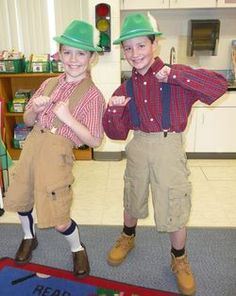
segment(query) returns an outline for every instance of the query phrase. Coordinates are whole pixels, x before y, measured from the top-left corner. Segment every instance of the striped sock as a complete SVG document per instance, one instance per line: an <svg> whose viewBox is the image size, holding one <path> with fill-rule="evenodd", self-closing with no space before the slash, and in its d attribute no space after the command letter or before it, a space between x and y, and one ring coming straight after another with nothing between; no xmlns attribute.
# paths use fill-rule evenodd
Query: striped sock
<svg viewBox="0 0 236 296"><path fill-rule="evenodd" d="M22 227L24 234L24 239L31 239L35 237L35 231L34 220L32 214L33 209L28 212L18 212L18 214Z"/></svg>
<svg viewBox="0 0 236 296"><path fill-rule="evenodd" d="M59 232L64 235L70 246L70 248L72 252L76 252L80 251L84 249L81 244L80 240L79 231L77 224L71 218L71 224L67 230L63 232Z"/></svg>

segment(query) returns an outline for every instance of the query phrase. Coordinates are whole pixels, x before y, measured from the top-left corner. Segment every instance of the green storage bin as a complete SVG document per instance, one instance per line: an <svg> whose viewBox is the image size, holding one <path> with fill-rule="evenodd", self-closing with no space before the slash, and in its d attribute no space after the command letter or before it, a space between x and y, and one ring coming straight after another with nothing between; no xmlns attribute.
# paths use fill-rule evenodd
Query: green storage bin
<svg viewBox="0 0 236 296"><path fill-rule="evenodd" d="M13 139L13 147L16 149L22 149L24 144L25 140L21 140Z"/></svg>
<svg viewBox="0 0 236 296"><path fill-rule="evenodd" d="M50 72L50 62L31 62L27 61L26 64L26 72L31 73L46 73Z"/></svg>
<svg viewBox="0 0 236 296"><path fill-rule="evenodd" d="M64 70L63 65L61 61L51 61L51 71L55 73L60 73L64 72Z"/></svg>
<svg viewBox="0 0 236 296"><path fill-rule="evenodd" d="M12 112L10 113L15 112L13 106L13 102L11 101L13 100L7 102L7 108L8 112Z"/></svg>
<svg viewBox="0 0 236 296"><path fill-rule="evenodd" d="M25 60L23 59L13 59L11 60L0 60L0 72L1 74L10 73L20 73L25 72Z"/></svg>

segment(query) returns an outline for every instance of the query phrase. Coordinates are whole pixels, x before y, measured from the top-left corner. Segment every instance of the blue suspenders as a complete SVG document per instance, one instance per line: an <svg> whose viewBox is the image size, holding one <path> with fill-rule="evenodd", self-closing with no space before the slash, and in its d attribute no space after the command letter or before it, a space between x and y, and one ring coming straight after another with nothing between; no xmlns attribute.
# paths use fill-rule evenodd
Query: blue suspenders
<svg viewBox="0 0 236 296"><path fill-rule="evenodd" d="M129 109L133 125L135 126L133 127L139 127L140 125L140 118L137 109L135 101L133 86L132 82L132 78L131 78L127 80L126 88L128 96L128 97L132 98L131 99L128 104L129 104Z"/></svg>
<svg viewBox="0 0 236 296"><path fill-rule="evenodd" d="M164 137L166 137L169 129L170 127L170 95L171 97L170 85L167 83L161 83L161 87L162 89L161 93L162 109L162 126L164 134ZM131 78L127 80L126 88L127 92L128 95L131 99L128 104L129 104L129 109L131 117L132 122L135 128L140 126L140 118L137 109L135 101L133 86L132 82L132 78Z"/></svg>
<svg viewBox="0 0 236 296"><path fill-rule="evenodd" d="M167 135L167 133L170 128L170 98L171 94L170 85L167 83L160 83L162 84L161 88L162 88L161 94L162 108L162 126L165 138Z"/></svg>

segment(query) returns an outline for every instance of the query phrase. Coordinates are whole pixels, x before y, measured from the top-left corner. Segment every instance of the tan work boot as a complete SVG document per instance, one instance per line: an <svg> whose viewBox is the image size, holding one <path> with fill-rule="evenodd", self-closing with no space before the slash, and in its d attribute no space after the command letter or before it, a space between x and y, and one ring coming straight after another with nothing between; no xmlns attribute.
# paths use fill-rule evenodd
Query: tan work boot
<svg viewBox="0 0 236 296"><path fill-rule="evenodd" d="M172 254L171 253L172 258L171 263L171 269L175 274L179 290L183 295L192 295L195 293L196 289L196 285L193 273L192 273L190 265L186 254L180 257L176 257Z"/></svg>
<svg viewBox="0 0 236 296"><path fill-rule="evenodd" d="M122 263L130 251L134 248L135 244L135 239L134 235L130 236L126 235L127 234L122 233L118 240L117 240L115 244L112 248L108 254L107 260L110 265L115 266L116 266Z"/></svg>

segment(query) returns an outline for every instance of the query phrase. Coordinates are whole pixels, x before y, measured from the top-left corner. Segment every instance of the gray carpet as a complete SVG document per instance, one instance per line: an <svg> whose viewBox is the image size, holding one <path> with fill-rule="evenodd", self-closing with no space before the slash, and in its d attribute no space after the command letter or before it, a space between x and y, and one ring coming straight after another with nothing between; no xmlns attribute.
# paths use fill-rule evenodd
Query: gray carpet
<svg viewBox="0 0 236 296"><path fill-rule="evenodd" d="M106 253L121 231L121 227L117 226L90 226L82 225L80 228L81 239L86 245L91 267L91 275L151 288L168 291L177 292L175 280L169 268L169 263L170 259L169 252L169 238L167 234L160 233L156 232L154 227L148 227L140 226L137 228L136 247L129 255L127 260L118 267L110 267L106 262ZM188 238L187 247L192 267L197 280L197 296L236 296L236 228L190 228L188 231ZM70 270L72 265L72 261L69 248L64 238L53 229L43 230L37 230L37 234L39 241L39 246L34 252L32 262L63 269ZM14 224L0 224L0 257L7 257L14 258L15 252L22 237L22 233L20 225Z"/></svg>

